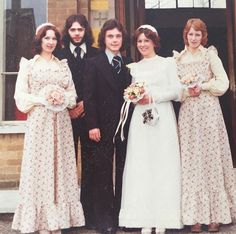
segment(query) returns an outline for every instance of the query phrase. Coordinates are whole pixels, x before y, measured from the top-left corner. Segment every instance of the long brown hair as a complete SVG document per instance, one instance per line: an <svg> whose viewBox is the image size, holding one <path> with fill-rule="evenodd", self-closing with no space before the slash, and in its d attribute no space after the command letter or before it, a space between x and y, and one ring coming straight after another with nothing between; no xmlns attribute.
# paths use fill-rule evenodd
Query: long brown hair
<svg viewBox="0 0 236 234"><path fill-rule="evenodd" d="M34 37L32 45L32 48L33 54L40 54L42 52L42 48L41 43L42 45L42 39L46 34L48 30L52 30L56 33L55 34L57 40L57 44L56 47L54 51L57 50L61 49L61 37L59 32L57 28L53 25L46 25L41 28L40 28Z"/></svg>

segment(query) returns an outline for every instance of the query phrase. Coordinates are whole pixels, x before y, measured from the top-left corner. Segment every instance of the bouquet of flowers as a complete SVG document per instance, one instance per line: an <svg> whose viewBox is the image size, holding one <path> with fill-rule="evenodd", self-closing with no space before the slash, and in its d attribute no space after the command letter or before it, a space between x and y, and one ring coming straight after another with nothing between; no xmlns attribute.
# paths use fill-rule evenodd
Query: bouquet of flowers
<svg viewBox="0 0 236 234"><path fill-rule="evenodd" d="M188 88L192 88L196 86L196 85L201 86L201 85L204 80L203 76L199 75L193 75L189 74L187 75L186 75L182 77L179 78L181 83L182 83L184 87Z"/></svg>
<svg viewBox="0 0 236 234"><path fill-rule="evenodd" d="M40 91L40 95L44 96L46 100L45 106L46 108L56 112L64 110L68 105L68 100L66 97L64 89L57 85L47 85Z"/></svg>
<svg viewBox="0 0 236 234"><path fill-rule="evenodd" d="M49 92L47 97L46 97L48 102L52 105L62 105L64 103L65 99L64 95L63 94L63 93L58 90L52 90L50 91Z"/></svg>
<svg viewBox="0 0 236 234"><path fill-rule="evenodd" d="M135 82L131 84L124 90L124 97L125 101L127 101L135 103L139 101L141 99L142 99L145 93L144 82Z"/></svg>

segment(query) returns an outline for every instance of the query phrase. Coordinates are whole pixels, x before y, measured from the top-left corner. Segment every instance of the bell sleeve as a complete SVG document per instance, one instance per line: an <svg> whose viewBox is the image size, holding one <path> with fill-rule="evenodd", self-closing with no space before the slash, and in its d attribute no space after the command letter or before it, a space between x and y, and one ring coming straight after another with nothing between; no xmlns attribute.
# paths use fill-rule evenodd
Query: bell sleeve
<svg viewBox="0 0 236 234"><path fill-rule="evenodd" d="M222 63L219 57L218 57L216 49L214 50L209 47L208 50L210 62L210 68L212 72L214 77L207 82L204 82L202 85L202 90L204 90L209 91L212 95L216 96L220 96L224 94L227 90L229 86L229 81L227 75L225 71Z"/></svg>
<svg viewBox="0 0 236 234"><path fill-rule="evenodd" d="M31 94L29 90L29 79L30 65L30 61L24 58L22 58L20 62L20 67L17 78L14 97L16 104L17 107L21 112L26 113L30 111L34 106L40 105L44 105L46 101L44 97Z"/></svg>

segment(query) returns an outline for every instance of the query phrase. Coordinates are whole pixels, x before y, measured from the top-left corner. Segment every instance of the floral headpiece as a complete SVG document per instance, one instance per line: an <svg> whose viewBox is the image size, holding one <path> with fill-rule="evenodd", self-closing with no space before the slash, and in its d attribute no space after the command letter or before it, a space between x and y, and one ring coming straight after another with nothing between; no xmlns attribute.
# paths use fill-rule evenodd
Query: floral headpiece
<svg viewBox="0 0 236 234"><path fill-rule="evenodd" d="M145 25L141 25L138 29L142 28L145 29L145 28L148 29L157 34L158 37L158 32L157 31L153 26L146 24Z"/></svg>
<svg viewBox="0 0 236 234"><path fill-rule="evenodd" d="M37 35L40 29L41 29L46 26L56 26L51 23L47 22L45 23L44 23L38 26L36 30L35 35Z"/></svg>

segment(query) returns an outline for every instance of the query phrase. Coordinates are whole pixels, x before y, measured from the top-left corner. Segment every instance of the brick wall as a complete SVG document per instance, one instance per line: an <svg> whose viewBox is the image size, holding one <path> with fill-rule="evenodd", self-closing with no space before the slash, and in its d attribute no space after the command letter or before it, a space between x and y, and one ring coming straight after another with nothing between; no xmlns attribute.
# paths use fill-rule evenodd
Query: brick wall
<svg viewBox="0 0 236 234"><path fill-rule="evenodd" d="M20 170L22 154L24 135L25 134L0 134L0 189L3 188L14 188L18 187L19 184Z"/></svg>
<svg viewBox="0 0 236 234"><path fill-rule="evenodd" d="M54 24L61 30L63 29L65 21L68 16L72 14L77 14L77 8L79 12L87 16L88 16L88 1L82 0L83 1L79 1L79 5L77 5L77 0L48 0L48 21Z"/></svg>

